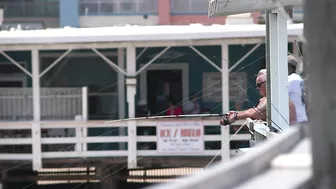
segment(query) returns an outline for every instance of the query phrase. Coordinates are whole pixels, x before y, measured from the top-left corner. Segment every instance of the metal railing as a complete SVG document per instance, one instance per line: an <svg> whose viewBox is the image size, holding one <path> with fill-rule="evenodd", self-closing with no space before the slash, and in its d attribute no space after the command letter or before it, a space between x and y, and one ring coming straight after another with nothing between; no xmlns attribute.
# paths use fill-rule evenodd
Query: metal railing
<svg viewBox="0 0 336 189"><path fill-rule="evenodd" d="M111 15L115 14L128 15L136 15L157 14L158 10L158 1L156 0L98 0L94 1L82 0L83 1L79 1L79 14L82 15Z"/></svg>
<svg viewBox="0 0 336 189"><path fill-rule="evenodd" d="M24 1L20 2L0 2L0 7L2 7L4 11L4 17L6 18L21 17L58 17L59 15L59 1L51 1L41 0L43 1L27 2Z"/></svg>
<svg viewBox="0 0 336 189"><path fill-rule="evenodd" d="M41 120L74 120L76 116L87 117L85 112L88 108L87 103L83 103L88 99L86 92L87 90L85 86L84 88L41 88L40 92L41 104ZM32 88L0 88L0 121L14 121L23 120L25 121L33 119L33 99Z"/></svg>
<svg viewBox="0 0 336 189"><path fill-rule="evenodd" d="M209 2L208 0L171 0L170 10L171 14L207 14L208 10L208 6Z"/></svg>
<svg viewBox="0 0 336 189"><path fill-rule="evenodd" d="M40 132L36 132L36 124L0 123L1 136L0 141L0 160L18 160L38 162L44 159L67 158L82 158L86 157L90 158L113 157L132 158L132 154L136 154L136 156L157 157L166 157L170 158L176 156L201 157L213 157L219 154L219 158L223 153L218 153L221 145L217 148L211 147L206 147L208 142L216 142L224 144L223 141L228 141L230 136L232 141L247 141L251 139L251 134L243 134L231 135L228 133L221 133L221 127L218 124L218 120L204 119L202 122L204 126L204 133L202 141L204 144L204 149L202 153L193 153L191 154L183 153L183 155L165 154L157 152L157 135L160 135L157 129L157 121L153 120L142 120L136 121L136 126L138 131L135 138L129 137L127 131L128 121L103 124L80 122L44 122L40 123ZM130 151L125 147L135 143L139 145L136 149L136 153ZM231 148L224 146L224 153L237 154L238 150L228 150ZM42 143L42 150L36 151L39 147ZM195 119L182 119L185 121L192 121ZM149 128L152 128L150 132L145 131ZM110 147L106 144L115 144ZM125 144L124 147L120 147L120 144ZM229 129L226 130L222 132L229 132ZM212 131L216 127L216 132ZM125 132L120 132L121 129ZM101 133L96 130L99 129ZM35 133L42 133L40 135Z"/></svg>

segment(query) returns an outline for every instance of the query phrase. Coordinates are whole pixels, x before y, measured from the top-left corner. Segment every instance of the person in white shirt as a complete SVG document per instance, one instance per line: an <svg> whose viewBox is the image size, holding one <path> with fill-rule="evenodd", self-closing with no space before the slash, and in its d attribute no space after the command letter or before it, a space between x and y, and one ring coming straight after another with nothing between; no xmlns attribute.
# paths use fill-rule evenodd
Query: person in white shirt
<svg viewBox="0 0 336 189"><path fill-rule="evenodd" d="M296 70L298 62L296 60L294 56L290 55L288 55L288 86L289 96L292 101L294 104L296 111L297 116L297 120L299 123L302 122L307 122L308 120L306 110L306 105L304 95L304 90L305 92L304 86L304 82L302 78L299 74L296 73Z"/></svg>
<svg viewBox="0 0 336 189"><path fill-rule="evenodd" d="M194 92L190 97L189 101L184 104L183 107L183 113L186 114L199 114L200 112L200 106L197 95Z"/></svg>

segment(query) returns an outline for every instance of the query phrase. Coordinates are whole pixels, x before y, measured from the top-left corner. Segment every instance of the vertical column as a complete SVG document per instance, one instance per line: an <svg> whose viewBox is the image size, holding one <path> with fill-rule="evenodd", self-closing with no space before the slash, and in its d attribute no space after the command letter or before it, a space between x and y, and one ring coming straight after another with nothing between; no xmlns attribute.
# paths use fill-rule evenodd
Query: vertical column
<svg viewBox="0 0 336 189"><path fill-rule="evenodd" d="M79 7L78 9L79 4L78 0L60 0L59 3L60 3L59 6L60 14L59 12L60 27L70 26L71 27L80 27L79 20Z"/></svg>
<svg viewBox="0 0 336 189"><path fill-rule="evenodd" d="M336 1L320 0L321 1L305 0L304 33L304 37L306 41L304 44L305 71L307 79L306 85L308 104L307 108L309 119L309 130L312 143L312 157L313 163L312 168L313 172L312 179L312 188L335 189L336 181L335 162L336 152L335 148L336 144L335 136L336 132L336 127L334 127L336 107L336 100L335 95L336 91L335 84L336 80L335 73L335 59L336 45L335 34L336 24L333 18L335 13L332 9L336 6Z"/></svg>
<svg viewBox="0 0 336 189"><path fill-rule="evenodd" d="M116 170L112 169L113 170L107 170L103 168L105 167L98 167L97 170L97 174L100 178L100 189L117 189L118 187L118 182L117 178L119 174ZM112 174L113 172L117 172L116 173Z"/></svg>
<svg viewBox="0 0 336 189"><path fill-rule="evenodd" d="M266 27L266 43L265 47L266 55L266 70L267 76L266 80L269 81L271 81L270 76L271 78L270 65L271 65L270 58L270 18L270 14L271 10L267 10L265 11ZM267 124L271 129L272 127L272 122L270 118L272 118L271 113L272 113L271 110L272 107L270 101L271 103L271 82L267 82L266 85L267 103L266 111L267 117Z"/></svg>
<svg viewBox="0 0 336 189"><path fill-rule="evenodd" d="M32 136L33 144L32 142L33 163L33 170L38 170L42 168L41 149L41 133L40 128L41 112L40 107L41 109L40 102L40 82L39 75L40 71L39 58L39 51L37 50L32 50L32 77L33 83L32 81L33 93L33 104L34 122L32 126Z"/></svg>
<svg viewBox="0 0 336 189"><path fill-rule="evenodd" d="M335 148L336 144L336 127L334 127L336 107L336 100L335 95L336 91L335 63L336 41L335 35L336 25L334 20L336 11L332 11L336 5L336 1L322 0L317 1L313 0L306 0L304 8L304 36L305 40L304 45L305 70L307 81L305 86L307 91L308 103L307 109L309 118L308 121L309 126L312 150L312 188L330 189L334 189L336 185L336 181L335 162L336 152Z"/></svg>
<svg viewBox="0 0 336 189"><path fill-rule="evenodd" d="M136 79L135 75L136 71L136 48L132 46L128 46L130 47L127 47L127 72L128 76L126 80L127 91L128 113L129 118L134 118L135 116L135 105L136 83ZM137 147L136 136L136 121L128 121L128 168L136 168L137 166L137 157L136 153Z"/></svg>
<svg viewBox="0 0 336 189"><path fill-rule="evenodd" d="M271 120L284 130L289 127L289 109L288 80L287 55L288 50L287 21L284 14L283 16L279 10L274 10L269 14L270 48L270 69L271 94L271 102L269 102L271 107Z"/></svg>
<svg viewBox="0 0 336 189"><path fill-rule="evenodd" d="M169 25L170 23L170 0L159 0L158 3L158 8L159 24L162 25Z"/></svg>
<svg viewBox="0 0 336 189"><path fill-rule="evenodd" d="M1 178L0 189L6 189L7 188L6 185L6 181L8 177L7 172L8 171L3 171L2 169L2 172L0 176L1 176Z"/></svg>
<svg viewBox="0 0 336 189"><path fill-rule="evenodd" d="M119 119L124 119L125 117L125 76L123 73L118 72L118 105ZM125 51L123 48L119 48L121 49L118 49L118 65L123 71L125 68ZM125 127L121 127L119 130L119 135L121 136L125 135L126 129ZM120 143L119 146L120 149L124 150L126 147L124 143Z"/></svg>
<svg viewBox="0 0 336 189"><path fill-rule="evenodd" d="M221 47L221 52L222 56L221 60L222 60L221 64L222 72L222 112L226 114L229 110L229 67L228 63L229 57L229 51L228 44L222 44ZM230 146L228 142L230 137L230 129L227 125L226 127L221 127L221 133L222 137L221 146L221 160L224 161L229 161L230 157Z"/></svg>
<svg viewBox="0 0 336 189"><path fill-rule="evenodd" d="M88 87L82 87L82 119L83 121L87 121L88 119Z"/></svg>
<svg viewBox="0 0 336 189"><path fill-rule="evenodd" d="M33 118L35 122L39 122L41 118L39 117L41 117L40 112L41 114L40 105L40 80L39 75L40 71L39 58L39 51L37 50L32 50L32 79L33 97Z"/></svg>

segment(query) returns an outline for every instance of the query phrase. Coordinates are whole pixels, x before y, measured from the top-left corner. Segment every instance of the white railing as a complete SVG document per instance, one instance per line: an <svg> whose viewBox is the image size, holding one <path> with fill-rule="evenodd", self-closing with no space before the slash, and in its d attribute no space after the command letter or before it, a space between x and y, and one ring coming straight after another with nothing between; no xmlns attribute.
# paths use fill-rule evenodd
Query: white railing
<svg viewBox="0 0 336 189"><path fill-rule="evenodd" d="M159 154L154 144L157 142L157 135L149 133L147 136L137 134L135 138L129 138L126 132L120 132L120 130L127 131L128 122L120 122L108 124L102 124L98 120L96 123L82 122L43 122L40 124L41 130L41 135L34 131L37 125L17 122L7 123L0 123L0 128L2 135L0 141L0 160L20 160L33 161L33 164L38 164L44 159L67 158L81 158L120 157L129 158L134 152L127 151L121 144L140 143L140 142L149 143L148 148L144 147L137 148L136 153L137 158L145 156L147 157L156 156L164 157L167 156L172 157L172 154ZM220 133L220 127L217 120L203 120L204 130L206 131L209 126L217 127L217 134L209 134L205 133L203 139L205 143L218 141L229 146L229 133ZM223 155L223 152L218 154L219 149L212 148L208 149L205 148L203 154L179 155L177 156L208 156ZM145 120L136 122L138 130L145 127L149 127L156 131L156 120ZM247 141L251 139L251 134L237 134L232 137L230 141ZM98 128L108 129L110 130L97 136L89 136L90 130ZM113 143L120 145L114 149L103 149L107 143ZM238 150L228 150L230 148L226 146L222 148L227 150L224 154L237 154ZM102 144L91 149L90 145L101 143ZM42 145L42 150L36 150ZM14 144L17 149L13 149ZM228 128L225 132L229 132ZM9 150L12 145L11 152Z"/></svg>
<svg viewBox="0 0 336 189"><path fill-rule="evenodd" d="M87 87L81 88L41 88L40 92L41 104L41 120L74 120L76 116L81 116L82 119L87 120L87 111L88 107L87 100L88 102ZM33 116L33 99L32 88L0 88L0 120L5 121L32 120Z"/></svg>

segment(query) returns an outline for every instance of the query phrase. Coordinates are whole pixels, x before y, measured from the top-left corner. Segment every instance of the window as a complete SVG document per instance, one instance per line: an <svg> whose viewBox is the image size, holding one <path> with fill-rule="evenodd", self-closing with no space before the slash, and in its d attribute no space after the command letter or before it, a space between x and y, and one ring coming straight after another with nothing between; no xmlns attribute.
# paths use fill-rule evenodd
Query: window
<svg viewBox="0 0 336 189"><path fill-rule="evenodd" d="M136 12L135 7L135 3L137 2L133 2L129 1L127 2L120 2L120 9L121 7L120 13L123 13Z"/></svg>

